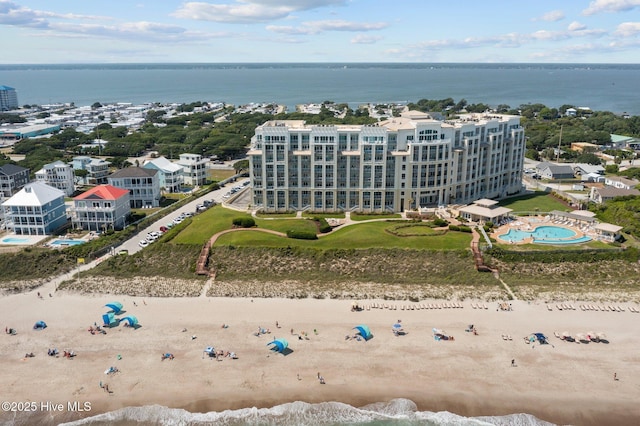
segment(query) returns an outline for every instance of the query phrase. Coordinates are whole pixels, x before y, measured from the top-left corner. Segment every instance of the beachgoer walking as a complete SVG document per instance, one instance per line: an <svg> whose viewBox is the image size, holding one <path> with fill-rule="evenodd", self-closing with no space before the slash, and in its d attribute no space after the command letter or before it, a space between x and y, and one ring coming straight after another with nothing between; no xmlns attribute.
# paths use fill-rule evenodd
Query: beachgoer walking
<svg viewBox="0 0 640 426"><path fill-rule="evenodd" d="M321 375L320 376L320 372L317 373L317 378L320 379Z"/></svg>
<svg viewBox="0 0 640 426"><path fill-rule="evenodd" d="M617 373L614 373L613 377L615 382L616 381L618 380L617 377Z"/></svg>
<svg viewBox="0 0 640 426"><path fill-rule="evenodd" d="M515 367L515 359L512 359L511 362L511 366L514 367Z"/></svg>
<svg viewBox="0 0 640 426"><path fill-rule="evenodd" d="M291 335L295 334L294 333L294 329L292 327L290 333L291 331Z"/></svg>
<svg viewBox="0 0 640 426"><path fill-rule="evenodd" d="M275 322L276 328L280 328L278 321Z"/></svg>

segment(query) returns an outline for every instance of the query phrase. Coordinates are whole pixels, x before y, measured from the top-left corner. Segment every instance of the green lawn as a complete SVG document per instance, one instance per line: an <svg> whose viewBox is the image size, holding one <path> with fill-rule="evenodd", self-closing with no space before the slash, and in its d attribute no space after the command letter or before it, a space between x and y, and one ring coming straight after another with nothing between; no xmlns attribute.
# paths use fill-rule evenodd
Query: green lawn
<svg viewBox="0 0 640 426"><path fill-rule="evenodd" d="M348 226L321 237L317 240L303 240L291 239L254 231L236 232L224 235L217 241L215 245L252 246L283 247L291 246L324 249L338 248L345 249L359 249L380 247L389 248L399 248L423 250L455 250L466 249L470 247L471 235L467 233L449 232L445 235L437 236L397 237L384 230L397 225L386 222L374 222Z"/></svg>
<svg viewBox="0 0 640 426"><path fill-rule="evenodd" d="M543 212L549 212L555 210L566 211L571 209L565 204L550 194L540 191L530 194L528 194L521 196L511 198L500 201L499 206L509 208L516 212L532 212L536 211Z"/></svg>
<svg viewBox="0 0 640 426"><path fill-rule="evenodd" d="M350 216L351 219L355 221L360 221L376 219L394 219L403 217L399 214L364 214L352 213Z"/></svg>
<svg viewBox="0 0 640 426"><path fill-rule="evenodd" d="M193 217L191 225L187 227L178 235L172 240L172 243L179 244L190 244L203 245L210 237L219 232L228 229L232 228L232 219L240 217L250 217L249 214L227 209L219 205L217 205Z"/></svg>

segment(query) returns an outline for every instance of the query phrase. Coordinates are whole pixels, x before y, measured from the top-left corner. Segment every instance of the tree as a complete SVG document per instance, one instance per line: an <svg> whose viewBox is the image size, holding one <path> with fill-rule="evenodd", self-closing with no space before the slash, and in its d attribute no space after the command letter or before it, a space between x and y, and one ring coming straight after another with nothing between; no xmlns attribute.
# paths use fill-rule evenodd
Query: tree
<svg viewBox="0 0 640 426"><path fill-rule="evenodd" d="M102 104L99 102L94 102L91 106L92 109L97 109L102 107Z"/></svg>
<svg viewBox="0 0 640 426"><path fill-rule="evenodd" d="M241 160L234 163L233 166L236 173L237 174L249 168L249 160Z"/></svg>

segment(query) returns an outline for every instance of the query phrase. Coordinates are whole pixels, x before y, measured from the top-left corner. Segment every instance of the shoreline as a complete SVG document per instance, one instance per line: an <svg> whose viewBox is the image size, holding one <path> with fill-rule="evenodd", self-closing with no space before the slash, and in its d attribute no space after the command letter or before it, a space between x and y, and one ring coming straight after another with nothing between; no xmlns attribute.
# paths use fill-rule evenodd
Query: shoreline
<svg viewBox="0 0 640 426"><path fill-rule="evenodd" d="M1 324L17 328L17 336L4 336L0 351L6 370L0 378L0 389L10 389L14 401L89 401L93 409L87 413L62 413L66 417L73 415L91 416L125 407L157 404L197 412L220 411L253 407L266 408L293 401L319 402L338 401L358 407L402 397L414 401L420 411L446 411L465 416L495 416L524 412L557 424L593 425L606 423L633 424L640 414L636 401L640 392L636 383L640 377L633 312L548 311L545 304L512 301L514 311L496 311L496 302L487 302L488 309L472 309L469 302L462 302L463 308L407 310L374 309L350 312L351 300L216 298L151 298L105 295L56 294L51 298L38 299L34 292L0 297ZM124 304L127 315L135 315L143 326L136 330L121 326L107 331L107 335L92 335L86 331L107 309L102 305L116 299ZM554 338L554 331L585 332L605 332L611 343L575 344ZM238 360L226 358L220 361L204 358L203 349L207 346L237 352ZM360 322L369 325L375 337L368 341L344 340ZM293 352L286 356L270 352L266 344L275 338L286 338ZM548 335L551 345L526 345L522 338L536 331ZM46 356L46 348L73 349L78 355L73 360ZM435 341L431 332L435 326L455 335L455 341ZM408 335L394 337L390 326L400 318ZM48 328L39 332L30 328L37 319L47 321ZM104 375L105 369L113 365L122 371L114 375ZM472 323L480 330L477 336L463 330ZM161 353L175 353L175 360L160 361ZM102 380L114 393L109 395L97 385ZM269 328L272 333L255 336L258 328ZM327 385L319 385L316 375L320 371ZM35 352L36 358L21 359L29 351ZM514 340L503 341L502 334L510 334ZM518 368L510 368L511 358L516 360ZM620 380L611 380L615 371ZM379 304L395 302L378 300Z"/></svg>

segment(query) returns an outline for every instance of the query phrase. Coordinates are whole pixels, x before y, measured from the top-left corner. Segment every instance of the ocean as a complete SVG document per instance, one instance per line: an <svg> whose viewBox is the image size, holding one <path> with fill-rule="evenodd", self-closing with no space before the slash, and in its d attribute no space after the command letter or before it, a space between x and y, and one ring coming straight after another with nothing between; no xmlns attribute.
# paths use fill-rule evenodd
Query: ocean
<svg viewBox="0 0 640 426"><path fill-rule="evenodd" d="M303 402L293 402L265 409L249 408L219 412L199 413L192 413L179 409L172 409L156 405L140 407L129 407L88 418L63 424L67 426L134 426L174 425L195 426L211 425L232 426L344 426L458 426L554 426L529 414L516 414L504 416L474 417L465 417L446 412L418 412L414 403L406 399L396 399L389 402L374 404L360 408L337 402L331 402L311 404Z"/></svg>
<svg viewBox="0 0 640 426"><path fill-rule="evenodd" d="M79 106L100 103L128 102L138 104L150 102L185 103L197 101L224 102L235 105L264 102L286 105L291 112L297 104L330 101L348 104L353 107L363 103L396 103L413 102L423 99L464 99L471 103L483 103L493 106L505 104L515 108L527 103L539 103L556 108L566 104L595 110L640 115L640 97L636 96L640 83L640 64L451 64L377 63L259 63L237 63L233 64L87 64L51 65L0 65L0 84L16 88L20 105L72 102Z"/></svg>

